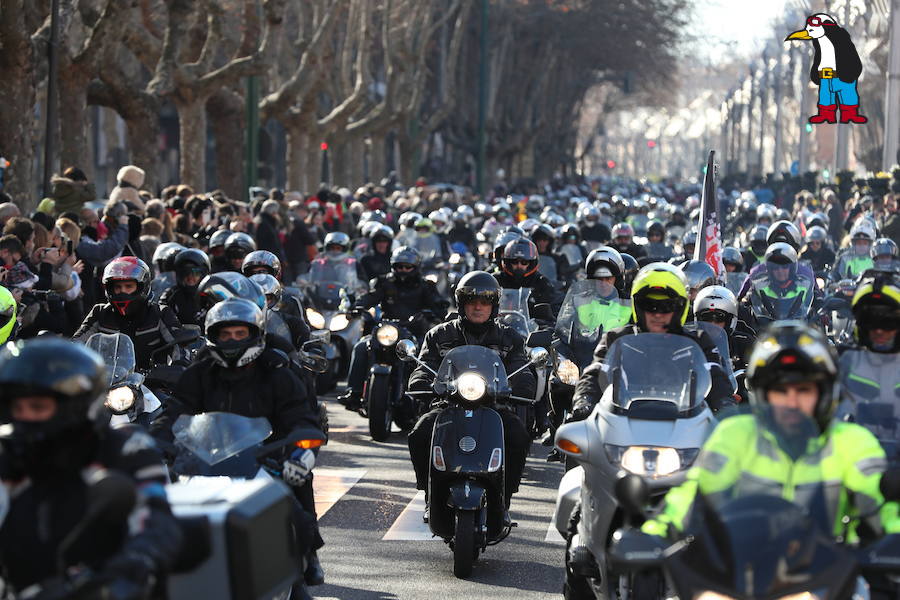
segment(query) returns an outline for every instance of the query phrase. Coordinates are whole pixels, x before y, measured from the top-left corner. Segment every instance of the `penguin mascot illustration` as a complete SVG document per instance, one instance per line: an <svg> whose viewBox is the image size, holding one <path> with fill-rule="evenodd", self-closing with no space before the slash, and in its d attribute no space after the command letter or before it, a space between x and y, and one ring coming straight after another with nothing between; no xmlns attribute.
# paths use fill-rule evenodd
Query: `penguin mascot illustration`
<svg viewBox="0 0 900 600"><path fill-rule="evenodd" d="M832 16L824 13L817 13L807 18L805 28L792 33L784 40L811 40L814 47L814 56L810 74L811 81L819 86L818 113L808 119L811 124L837 123L837 111L840 107L840 123L867 123L867 118L859 114L859 97L857 91L857 80L862 71L862 64L857 51L846 29L840 27Z"/></svg>

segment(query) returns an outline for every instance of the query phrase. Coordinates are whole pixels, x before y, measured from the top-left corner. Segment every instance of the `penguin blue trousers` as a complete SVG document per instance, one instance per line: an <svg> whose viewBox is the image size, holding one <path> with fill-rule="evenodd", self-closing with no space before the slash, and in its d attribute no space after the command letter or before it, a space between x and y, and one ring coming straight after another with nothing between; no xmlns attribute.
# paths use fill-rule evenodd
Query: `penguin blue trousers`
<svg viewBox="0 0 900 600"><path fill-rule="evenodd" d="M837 104L848 106L855 106L859 104L859 97L857 91L857 81L855 80L849 83L842 82L839 78L835 77L830 79L822 78L819 84L819 97L818 104L825 106L831 106Z"/></svg>

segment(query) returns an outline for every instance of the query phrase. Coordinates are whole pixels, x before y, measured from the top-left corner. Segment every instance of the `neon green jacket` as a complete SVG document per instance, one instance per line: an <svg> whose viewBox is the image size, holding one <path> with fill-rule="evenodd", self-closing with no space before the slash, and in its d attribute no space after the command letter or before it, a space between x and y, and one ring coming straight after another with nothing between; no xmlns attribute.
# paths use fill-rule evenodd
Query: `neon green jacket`
<svg viewBox="0 0 900 600"><path fill-rule="evenodd" d="M845 533L841 517L873 512L883 501L879 488L881 474L886 468L885 454L874 435L859 425L836 421L826 433L811 441L805 455L794 461L778 446L771 432L759 429L754 415L740 415L722 421L707 441L695 464L688 472L686 482L667 493L662 512L654 519L646 522L641 529L646 533L664 536L682 531L698 489L706 498L725 500L731 495L775 494L802 505L823 485L834 536ZM876 530L891 533L900 532L897 503L887 503L868 523Z"/></svg>
<svg viewBox="0 0 900 600"><path fill-rule="evenodd" d="M617 298L613 301L594 299L589 302L575 307L580 325L585 328L594 331L600 328L605 331L626 325L631 320L631 305L623 305Z"/></svg>

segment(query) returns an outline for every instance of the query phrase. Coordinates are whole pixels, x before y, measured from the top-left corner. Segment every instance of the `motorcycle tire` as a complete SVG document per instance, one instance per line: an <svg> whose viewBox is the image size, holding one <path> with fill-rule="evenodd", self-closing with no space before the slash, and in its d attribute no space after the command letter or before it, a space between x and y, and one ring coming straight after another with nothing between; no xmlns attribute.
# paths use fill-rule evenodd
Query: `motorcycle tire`
<svg viewBox="0 0 900 600"><path fill-rule="evenodd" d="M392 425L392 407L390 399L390 376L372 376L369 380L366 390L367 410L370 434L373 440L381 442L387 441L390 437Z"/></svg>
<svg viewBox="0 0 900 600"><path fill-rule="evenodd" d="M453 543L453 570L455 577L462 579L469 577L472 572L477 550L475 546L475 511L457 511L455 533Z"/></svg>

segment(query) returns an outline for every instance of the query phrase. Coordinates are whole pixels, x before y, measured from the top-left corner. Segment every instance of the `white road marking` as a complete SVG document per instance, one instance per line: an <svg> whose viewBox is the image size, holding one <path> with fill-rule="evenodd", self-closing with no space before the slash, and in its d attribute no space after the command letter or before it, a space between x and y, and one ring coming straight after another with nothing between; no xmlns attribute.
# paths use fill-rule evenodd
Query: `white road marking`
<svg viewBox="0 0 900 600"><path fill-rule="evenodd" d="M425 511L425 491L418 491L411 501L395 521L382 539L391 541L408 540L416 541L441 540L441 538L433 536L427 523L422 522Z"/></svg>
<svg viewBox="0 0 900 600"><path fill-rule="evenodd" d="M551 521L548 527L547 533L545 537L545 542L556 544L566 544L565 540L556 528L555 522Z"/></svg>
<svg viewBox="0 0 900 600"><path fill-rule="evenodd" d="M366 473L366 469L356 469L323 468L314 470L314 492L317 515L320 518L350 490Z"/></svg>

